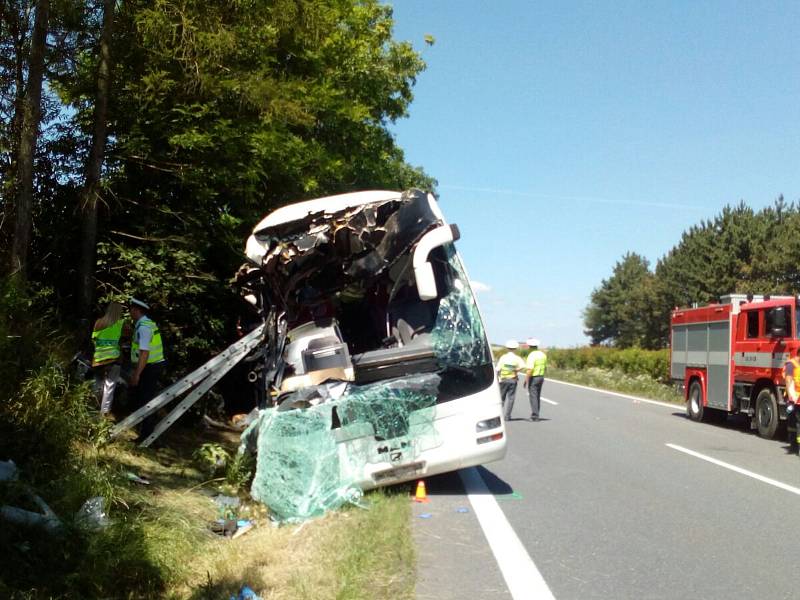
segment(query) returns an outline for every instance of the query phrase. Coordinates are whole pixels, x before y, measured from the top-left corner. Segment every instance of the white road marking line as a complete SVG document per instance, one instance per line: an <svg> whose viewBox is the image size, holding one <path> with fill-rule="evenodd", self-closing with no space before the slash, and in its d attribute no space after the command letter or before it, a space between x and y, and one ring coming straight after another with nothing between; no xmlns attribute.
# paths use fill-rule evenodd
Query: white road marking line
<svg viewBox="0 0 800 600"><path fill-rule="evenodd" d="M615 396L626 398L646 403L665 407L675 409L681 409L682 405L678 404L656 401L649 399L639 397L605 390L562 381L554 379L548 379L548 381L594 391Z"/></svg>
<svg viewBox="0 0 800 600"><path fill-rule="evenodd" d="M556 406L560 403L557 402L543 397L540 397L540 400L546 403Z"/></svg>
<svg viewBox="0 0 800 600"><path fill-rule="evenodd" d="M719 460L671 443L665 443L666 446L678 451L733 471L740 474L744 475L800 496L800 488L795 487L784 483L758 474L728 463Z"/></svg>
<svg viewBox="0 0 800 600"><path fill-rule="evenodd" d="M475 466L459 471L460 476L473 509L504 578L510 594L514 600L533 599L549 599L554 600L554 596L535 565L480 475Z"/></svg>

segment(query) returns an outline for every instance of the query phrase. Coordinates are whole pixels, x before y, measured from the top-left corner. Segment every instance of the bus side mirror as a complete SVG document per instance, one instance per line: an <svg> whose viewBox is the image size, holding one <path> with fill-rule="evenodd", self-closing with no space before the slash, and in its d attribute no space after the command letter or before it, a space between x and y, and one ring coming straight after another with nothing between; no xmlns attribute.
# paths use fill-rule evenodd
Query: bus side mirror
<svg viewBox="0 0 800 600"><path fill-rule="evenodd" d="M430 262L427 261L417 266L414 269L416 285L419 296L422 301L431 300L437 298L438 294L433 268Z"/></svg>
<svg viewBox="0 0 800 600"><path fill-rule="evenodd" d="M422 301L431 300L438 297L438 292L432 264L428 260L429 253L434 249L448 243L452 243L455 235L460 235L458 228L444 225L440 226L427 232L417 243L412 260L418 294Z"/></svg>
<svg viewBox="0 0 800 600"><path fill-rule="evenodd" d="M785 337L788 335L787 334L786 330L782 327L775 327L771 329L770 333L771 337Z"/></svg>

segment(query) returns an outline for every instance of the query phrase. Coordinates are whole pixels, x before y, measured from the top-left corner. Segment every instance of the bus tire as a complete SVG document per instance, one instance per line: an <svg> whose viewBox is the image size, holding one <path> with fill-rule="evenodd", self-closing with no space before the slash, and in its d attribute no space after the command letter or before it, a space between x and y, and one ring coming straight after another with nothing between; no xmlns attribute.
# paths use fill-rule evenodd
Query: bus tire
<svg viewBox="0 0 800 600"><path fill-rule="evenodd" d="M690 385L687 400L687 405L686 409L688 417L692 420L700 422L704 420L704 416L705 410L703 404L703 400L702 387L699 380L695 379Z"/></svg>
<svg viewBox="0 0 800 600"><path fill-rule="evenodd" d="M759 436L768 439L773 439L777 433L780 422L777 400L775 394L771 388L767 387L761 390L756 397L755 410L755 416L756 424Z"/></svg>

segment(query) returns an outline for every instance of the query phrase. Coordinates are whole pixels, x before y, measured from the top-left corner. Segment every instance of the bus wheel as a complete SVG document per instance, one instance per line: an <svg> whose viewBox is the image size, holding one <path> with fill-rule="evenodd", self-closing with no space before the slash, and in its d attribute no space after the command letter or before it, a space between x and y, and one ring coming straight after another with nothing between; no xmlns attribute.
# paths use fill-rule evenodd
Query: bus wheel
<svg viewBox="0 0 800 600"><path fill-rule="evenodd" d="M704 410L701 385L698 380L694 380L690 386L688 395L687 406L687 414L689 418L695 421L702 421L704 417Z"/></svg>
<svg viewBox="0 0 800 600"><path fill-rule="evenodd" d="M759 436L768 439L774 438L779 426L780 421L776 397L771 388L764 388L759 393L756 399L756 403L755 415L757 428Z"/></svg>

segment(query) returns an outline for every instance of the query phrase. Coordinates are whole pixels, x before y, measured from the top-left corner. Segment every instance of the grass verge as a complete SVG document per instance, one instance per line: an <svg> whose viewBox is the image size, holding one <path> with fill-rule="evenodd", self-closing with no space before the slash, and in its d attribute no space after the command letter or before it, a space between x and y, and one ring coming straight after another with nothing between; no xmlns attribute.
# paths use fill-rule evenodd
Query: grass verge
<svg viewBox="0 0 800 600"><path fill-rule="evenodd" d="M685 404L684 396L673 386L664 384L646 375L633 376L617 371L610 371L592 367L582 370L563 369L548 366L547 377L568 382L597 388L640 396L645 398L679 404Z"/></svg>
<svg viewBox="0 0 800 600"><path fill-rule="evenodd" d="M6 564L27 572L15 577L8 569L0 569L0 596L12 598L165 598L177 600L216 600L232 596L245 583L266 600L313 599L411 599L414 594L415 553L411 537L409 491L407 487L369 493L363 500L364 507L349 507L298 526L273 526L262 505L248 501L246 492L239 492L243 502L237 517L255 520L257 527L234 541L211 533L207 525L220 515L212 497L218 493L237 493L220 481L209 481L190 456L202 440L198 435L184 432L170 438L169 448L142 451L125 442L98 449L93 462L106 473L111 473L108 512L112 525L98 532L84 532L68 524L66 539L56 540L29 530L3 531L0 544L7 547ZM124 476L128 471L151 480L150 486L139 485ZM42 554L40 548L51 548Z"/></svg>

